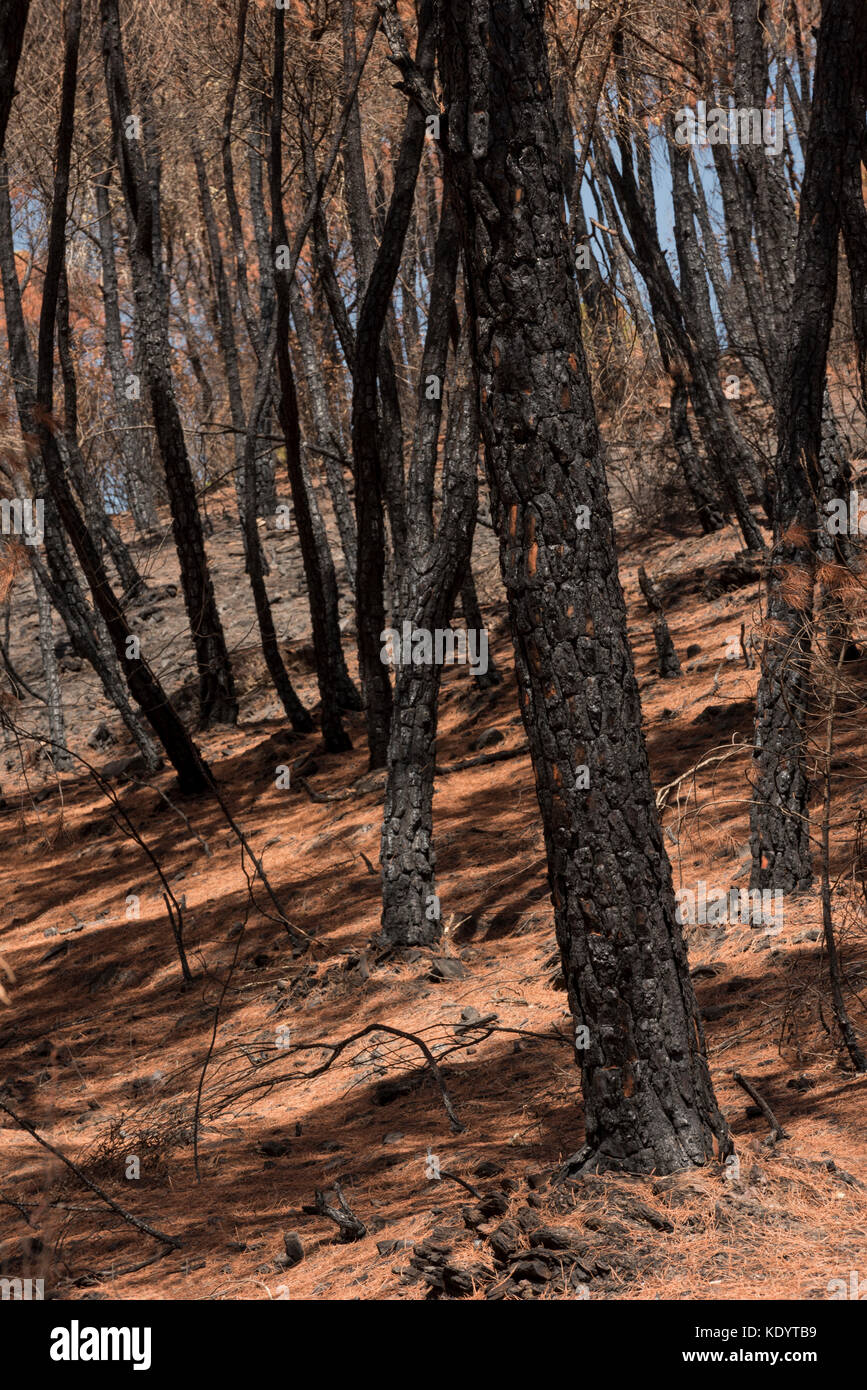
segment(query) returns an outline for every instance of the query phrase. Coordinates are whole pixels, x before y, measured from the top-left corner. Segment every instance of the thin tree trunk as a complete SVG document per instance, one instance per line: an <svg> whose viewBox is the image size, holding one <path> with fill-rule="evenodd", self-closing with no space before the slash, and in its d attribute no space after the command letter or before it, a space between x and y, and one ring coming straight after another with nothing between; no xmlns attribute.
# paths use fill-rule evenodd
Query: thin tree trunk
<svg viewBox="0 0 867 1390"><path fill-rule="evenodd" d="M79 512L66 479L52 421L55 328L59 285L64 259L65 235L81 19L81 0L69 0L65 17L66 47L55 162L54 186L39 324L36 399L21 424L38 438L47 479L57 509L69 535L89 583L95 603L104 620L131 691L142 708L177 771L182 790L192 793L206 791L211 783L203 760L147 663L138 653L137 644L109 583L101 557Z"/></svg>
<svg viewBox="0 0 867 1390"><path fill-rule="evenodd" d="M812 883L806 726L818 500L822 490L822 425L826 394L826 363L837 284L837 248L851 115L851 90L862 78L867 42L867 12L861 0L825 0L817 45L814 92L802 185L795 269L795 287L784 367L781 375L774 540L769 579L766 635L762 653L755 735L755 779L751 810L752 887L794 891Z"/></svg>
<svg viewBox="0 0 867 1390"><path fill-rule="evenodd" d="M28 17L30 0L0 0L0 157L3 152L7 125L15 90L15 83Z"/></svg>
<svg viewBox="0 0 867 1390"><path fill-rule="evenodd" d="M347 701L349 680L344 661L337 618L337 589L330 553L327 566L320 547L328 545L310 481L303 466L297 399L289 349L290 310L288 268L277 265L277 248L287 246L288 238L282 199L282 128L285 28L284 11L274 10L274 55L269 163L277 324L276 356L279 388L277 411L285 444L287 467L307 584L321 705L321 726L327 750L340 753L353 747L340 714Z"/></svg>
<svg viewBox="0 0 867 1390"><path fill-rule="evenodd" d="M389 490L394 495L396 480L382 465L389 446L379 425L377 382L381 340L411 212L425 134L425 116L414 104L410 104L395 170L393 192L377 257L369 278L359 316L353 376L352 433L355 474L358 553L356 596L359 666L365 697L370 767L381 766L386 760L393 698L386 668L380 659L381 633L385 624L384 590L385 556L383 502ZM423 0L419 13L416 63L428 75L433 61L432 0ZM394 422L394 398L384 398L384 414ZM386 372L379 374L383 390L389 386ZM395 547L400 548L400 536L392 534Z"/></svg>
<svg viewBox="0 0 867 1390"><path fill-rule="evenodd" d="M313 722L295 691L281 655L265 580L265 559L257 522L255 488L249 485L244 446L246 424L232 308L216 219L211 199L205 166L200 150L195 146L193 151L211 264L211 272L216 295L216 313L230 405L235 463L234 477L247 571L250 579L263 653L268 671L286 714L296 731L305 732L313 728Z"/></svg>
<svg viewBox="0 0 867 1390"><path fill-rule="evenodd" d="M101 170L95 151L93 155L93 185L97 216L96 229L99 244L102 275L103 318L106 352L112 386L113 408L119 424L117 436L131 513L139 532L147 533L157 528L158 518L151 469L146 463L147 453L142 409L135 401L135 370L131 373L124 353L115 249L109 198L110 169Z"/></svg>
<svg viewBox="0 0 867 1390"><path fill-rule="evenodd" d="M44 545L48 569L44 567L37 552L31 556L33 567L65 625L76 653L93 666L107 697L120 714L142 753L148 770L156 770L162 762L156 746L130 705L109 639L85 601L64 537L64 531L48 482L40 452L29 456L28 464L34 496L44 500L45 512ZM7 335L15 396L22 433L34 433L34 423L36 370L30 354L15 261L7 171L4 163L0 168L0 270L2 274Z"/></svg>
<svg viewBox="0 0 867 1390"><path fill-rule="evenodd" d="M409 654L402 645L395 681L381 847L383 894L382 925L378 943L389 948L434 944L442 935L441 907L435 884L436 856L433 843L433 797L436 756L437 706L441 675L434 645L428 660L418 661L415 641ZM424 634L434 643L436 631L446 631L459 579L468 559L468 540L475 512L479 429L474 386L453 391L446 440L442 514L434 541L430 525L424 545L421 526L413 525L413 537L402 587L398 632L408 620L414 634Z"/></svg>
<svg viewBox="0 0 867 1390"><path fill-rule="evenodd" d="M157 174L153 153L149 169L128 123L133 116L122 48L118 0L100 0L105 77L116 149L128 212L134 289L146 346L146 370L155 427L164 466L183 593L195 651L199 677L199 717L203 729L214 723L235 723L239 714L232 670L207 560L195 486L171 378L166 286L161 261Z"/></svg>
<svg viewBox="0 0 867 1390"><path fill-rule="evenodd" d="M46 699L50 738L52 743L51 758L56 768L68 771L73 764L67 748L59 669L54 647L53 626L50 599L34 569L32 573L38 615L40 651L45 679Z"/></svg>

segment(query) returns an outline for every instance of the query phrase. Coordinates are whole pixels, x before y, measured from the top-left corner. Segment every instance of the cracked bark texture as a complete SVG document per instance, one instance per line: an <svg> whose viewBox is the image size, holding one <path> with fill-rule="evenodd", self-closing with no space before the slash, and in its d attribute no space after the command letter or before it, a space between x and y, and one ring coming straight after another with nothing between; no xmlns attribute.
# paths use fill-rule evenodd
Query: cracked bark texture
<svg viewBox="0 0 867 1390"><path fill-rule="evenodd" d="M825 0L817 44L814 91L801 192L791 318L779 388L774 544L770 566L766 632L757 700L754 791L751 806L752 887L794 891L812 883L806 725L813 594L819 520L816 510L832 475L841 473L828 408L826 364L837 285L838 245L852 114L851 94L862 83L867 43L867 12L861 0Z"/></svg>
<svg viewBox="0 0 867 1390"><path fill-rule="evenodd" d="M382 927L379 942L385 946L433 945L441 937L442 923L435 883L436 857L433 844L433 802L438 700L442 668L434 663L397 666L388 750L386 791L381 846L383 889ZM400 622L408 618L416 632L447 628L459 580L468 558L468 541L476 505L479 428L475 391L459 387L453 393L446 438L442 513L435 541L432 527L417 526L420 511L410 510L412 530L400 605Z"/></svg>
<svg viewBox="0 0 867 1390"><path fill-rule="evenodd" d="M573 1015L590 1033L581 1057L587 1144L581 1162L613 1170L662 1173L706 1163L732 1146L713 1091L648 768L602 457L582 344L579 299L565 225L541 0L439 0L440 61L448 119L447 175L458 188L491 498L512 625L519 688L543 821L557 935ZM578 506L592 509L589 529L575 527ZM590 787L580 791L582 765L589 766Z"/></svg>

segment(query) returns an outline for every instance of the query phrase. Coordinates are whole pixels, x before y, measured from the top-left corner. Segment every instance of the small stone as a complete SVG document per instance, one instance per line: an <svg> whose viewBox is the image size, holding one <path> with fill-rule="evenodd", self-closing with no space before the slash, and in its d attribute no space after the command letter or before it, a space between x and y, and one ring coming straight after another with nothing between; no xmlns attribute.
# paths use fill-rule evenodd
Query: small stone
<svg viewBox="0 0 867 1390"><path fill-rule="evenodd" d="M453 957L436 957L433 961L428 978L433 981L450 980L456 980L464 978L467 972L460 960Z"/></svg>
<svg viewBox="0 0 867 1390"><path fill-rule="evenodd" d="M278 1157L288 1155L291 1151L291 1144L289 1140L284 1139L268 1140L262 1142L259 1147L259 1151L264 1155L270 1157Z"/></svg>
<svg viewBox="0 0 867 1390"><path fill-rule="evenodd" d="M304 1257L305 1253L301 1239L296 1231L284 1232L283 1239L286 1256L289 1266L297 1265Z"/></svg>
<svg viewBox="0 0 867 1390"><path fill-rule="evenodd" d="M481 734L470 744L473 751L482 751L487 748L492 747L504 741L504 735L497 727L493 727L486 730Z"/></svg>

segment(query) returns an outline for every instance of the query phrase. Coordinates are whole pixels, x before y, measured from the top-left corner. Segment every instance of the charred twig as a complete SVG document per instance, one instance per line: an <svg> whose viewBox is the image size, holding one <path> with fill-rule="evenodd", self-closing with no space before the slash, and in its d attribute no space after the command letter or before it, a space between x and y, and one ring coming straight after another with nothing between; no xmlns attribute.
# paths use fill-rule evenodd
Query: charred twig
<svg viewBox="0 0 867 1390"><path fill-rule="evenodd" d="M305 777L297 777L296 782L310 799L319 805L349 799L359 794L353 789L345 789L334 792L321 793L314 790Z"/></svg>
<svg viewBox="0 0 867 1390"><path fill-rule="evenodd" d="M453 1181L477 1199L481 1200L484 1197L480 1190L457 1175L447 1170L439 1169L439 1177Z"/></svg>
<svg viewBox="0 0 867 1390"><path fill-rule="evenodd" d="M458 1118L442 1077L437 1061L427 1043L419 1036L392 1026L379 1023L372 1023L336 1043L318 1041L294 1044L291 1051L329 1051L331 1055L323 1063L309 1071L285 1073L248 1084L232 1094L233 1101L250 1092L269 1089L274 1086L289 1081L315 1079L326 1072L346 1049L363 1037L380 1032L404 1039L420 1048L436 1082L451 1126L455 1133L463 1133L465 1128Z"/></svg>
<svg viewBox="0 0 867 1390"><path fill-rule="evenodd" d="M317 1212L338 1225L340 1242L349 1243L367 1236L367 1227L351 1210L344 1196L339 1183L335 1181L333 1187L339 1203L339 1209L329 1205L323 1190L315 1189L315 1203Z"/></svg>
<svg viewBox="0 0 867 1390"><path fill-rule="evenodd" d="M524 744L512 749L499 750L495 752L483 754L448 765L437 765L434 772L438 776L447 775L477 767L496 763L524 755L529 751L528 746Z"/></svg>
<svg viewBox="0 0 867 1390"><path fill-rule="evenodd" d="M781 1127L769 1105L751 1084L739 1072L733 1071L733 1080L747 1093L763 1113L771 1128L770 1142L774 1143L789 1137L788 1133Z"/></svg>
<svg viewBox="0 0 867 1390"><path fill-rule="evenodd" d="M182 1243L179 1238L165 1234L133 1214L127 1211L116 1202L85 1174L81 1168L42 1136L31 1124L8 1106L4 1100L0 1099L0 1107L17 1124L34 1138L38 1144L50 1152L75 1174L81 1182L91 1190L126 1222L145 1234L172 1248L181 1248Z"/></svg>
<svg viewBox="0 0 867 1390"><path fill-rule="evenodd" d="M185 983L192 983L193 977L190 970L183 939L183 920L180 906L176 903L174 907L167 893L163 892L163 898L175 941Z"/></svg>

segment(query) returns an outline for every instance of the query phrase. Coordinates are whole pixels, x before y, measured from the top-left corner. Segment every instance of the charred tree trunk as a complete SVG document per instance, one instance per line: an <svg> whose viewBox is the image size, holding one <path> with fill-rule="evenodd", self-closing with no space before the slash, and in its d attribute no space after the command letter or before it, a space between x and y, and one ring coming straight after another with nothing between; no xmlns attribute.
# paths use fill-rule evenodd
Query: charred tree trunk
<svg viewBox="0 0 867 1390"><path fill-rule="evenodd" d="M37 608L40 650L45 680L46 702L51 743L51 759L55 767L62 770L68 770L74 765L67 749L59 668L54 647L53 626L50 600L35 568L32 574Z"/></svg>
<svg viewBox="0 0 867 1390"><path fill-rule="evenodd" d="M381 341L408 227L425 135L425 115L411 102L395 168L394 187L379 249L367 284L359 316L353 376L352 433L356 489L357 546L356 602L359 666L365 697L370 767L378 767L386 761L393 696L386 666L380 661L381 634L385 621L384 594L385 550L383 503L395 474L389 478L384 462L390 447L383 436L397 428L394 415L396 394L387 372L377 373L382 354ZM419 13L416 63L429 76L433 61L432 0L423 0ZM377 377L384 392L382 428L378 410ZM400 537L393 533L394 548L399 549Z"/></svg>
<svg viewBox="0 0 867 1390"><path fill-rule="evenodd" d="M485 631L484 620L480 606L471 559L468 560L460 590L461 605L464 621L468 631L474 631L478 633ZM502 678L491 654L489 644L488 667L487 672L474 674L474 683L480 690L500 685ZM469 547L471 556L472 548L472 536Z"/></svg>
<svg viewBox="0 0 867 1390"><path fill-rule="evenodd" d="M638 571L638 583L652 617L659 675L664 679L678 677L682 674L680 662L673 642L660 598L651 579L641 566Z"/></svg>
<svg viewBox="0 0 867 1390"><path fill-rule="evenodd" d="M110 170L100 168L94 154L93 185L97 216L96 229L100 249L105 347L111 380L114 412L118 422L118 443L131 513L139 531L145 533L154 530L158 523L155 496L143 430L143 413L130 394L136 372L131 373L124 353L115 249L109 198Z"/></svg>
<svg viewBox="0 0 867 1390"><path fill-rule="evenodd" d="M762 653L755 736L755 779L751 810L752 887L796 891L812 883L806 729L818 501L822 493L822 424L826 398L826 363L837 284L837 252L847 151L851 135L851 93L861 83L867 47L867 12L861 0L825 0L817 44L814 92L801 193L791 323L781 377L774 537L767 606L767 634Z"/></svg>
<svg viewBox="0 0 867 1390"><path fill-rule="evenodd" d="M440 59L448 121L447 173L460 192L471 319L475 335L489 481L514 637L518 680L543 822L558 941L572 1010L579 1026L587 1147L576 1163L635 1172L670 1172L727 1154L732 1144L715 1099L648 768L602 456L582 345L579 297L565 228L541 0L439 0ZM591 527L578 526L579 507L590 507Z"/></svg>
<svg viewBox="0 0 867 1390"><path fill-rule="evenodd" d="M386 790L381 847L383 891L382 926L377 943L390 948L434 944L442 935L441 909L435 883L436 856L433 843L433 802L438 702L442 668L437 659L435 633L447 630L459 577L466 564L469 532L475 508L479 429L475 390L465 387L453 391L446 440L443 509L436 535L414 514L402 594L399 631L408 620L414 633L429 638L428 652L414 642L409 653L401 646L394 687L394 706L389 739Z"/></svg>
<svg viewBox="0 0 867 1390"><path fill-rule="evenodd" d="M278 252L282 246L288 252L288 237L282 198L282 129L285 29L285 12L274 10L274 54L269 165L277 326L276 360L279 384L277 411L285 443L287 467L307 584L321 705L321 726L327 750L340 753L353 747L340 714L351 696L347 687L351 686L344 662L337 619L337 589L330 552L326 563L321 547L328 547L309 477L303 465L297 397L289 349L290 313L288 266L281 268Z"/></svg>
<svg viewBox="0 0 867 1390"><path fill-rule="evenodd" d="M441 384L445 377L459 253L459 231L454 190L445 188L437 238L426 335L417 392L416 423L409 476L407 544L399 581L395 628L402 633L407 622L413 634L409 653L401 642L396 671L381 849L383 896L381 943L387 946L432 945L442 934L440 906L435 887L435 853L433 845L433 798L438 696L441 674L435 634L447 630L458 583L467 562L476 509L479 430L477 405L466 378L466 366L451 395L445 450L442 511L438 528L434 530L433 499L443 402L441 392L428 394L425 383L434 375Z"/></svg>
<svg viewBox="0 0 867 1390"><path fill-rule="evenodd" d="M15 90L15 83L28 17L30 0L0 0L0 156L2 156L7 125Z"/></svg>
<svg viewBox="0 0 867 1390"><path fill-rule="evenodd" d="M295 691L281 655L265 580L265 559L256 517L256 491L249 484L244 442L246 423L232 308L219 235L203 158L197 147L194 156L216 298L216 314L230 406L235 460L235 484L247 571L250 579L263 653L268 671L287 716L296 731L305 732L313 729L313 721Z"/></svg>
<svg viewBox="0 0 867 1390"><path fill-rule="evenodd" d="M113 562L119 578L124 602L143 591L143 581L124 542L106 512L105 503L87 472L78 441L77 383L72 351L72 344L69 320L69 296L65 266L61 272L58 302L57 340L64 390L64 434L71 476L84 508L88 526L98 543L104 544Z"/></svg>
<svg viewBox="0 0 867 1390"><path fill-rule="evenodd" d="M674 370L669 410L669 427L684 480L693 502L703 534L710 534L725 527L725 520L714 495L706 481L689 425L688 412L688 390L679 373Z"/></svg>
<svg viewBox="0 0 867 1390"><path fill-rule="evenodd" d="M39 440L45 472L55 506L66 528L91 589L94 602L105 623L128 684L177 771L182 790L192 793L204 792L212 785L206 766L158 681L138 651L138 646L112 590L98 550L78 510L64 472L52 415L53 399L54 347L58 292L64 260L65 235L81 19L81 0L69 0L65 16L66 46L55 162L54 186L39 324L36 395L21 424Z"/></svg>
<svg viewBox="0 0 867 1390"><path fill-rule="evenodd" d="M153 164L147 167L135 129L145 130L145 120L139 117L139 128L132 109L122 48L118 0L100 0L105 77L115 143L129 220L131 260L135 295L146 345L146 371L155 428L163 460L184 598L195 650L199 679L199 717L203 729L214 723L235 723L239 714L232 671L207 560L195 486L171 378L167 291L161 260L156 175Z"/></svg>

